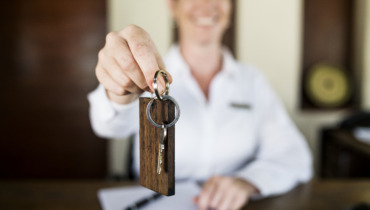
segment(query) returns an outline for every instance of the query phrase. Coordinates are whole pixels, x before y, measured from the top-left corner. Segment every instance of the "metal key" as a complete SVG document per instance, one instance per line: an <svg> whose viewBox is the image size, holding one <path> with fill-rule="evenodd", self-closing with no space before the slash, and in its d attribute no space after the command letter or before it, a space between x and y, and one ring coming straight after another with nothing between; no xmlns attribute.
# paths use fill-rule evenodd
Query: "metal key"
<svg viewBox="0 0 370 210"><path fill-rule="evenodd" d="M163 155L165 147L164 141L166 140L167 136L167 128L163 127L162 128L161 132L160 130L159 139L159 148L158 157L157 170L157 174L160 174L161 172L163 160L164 160Z"/></svg>

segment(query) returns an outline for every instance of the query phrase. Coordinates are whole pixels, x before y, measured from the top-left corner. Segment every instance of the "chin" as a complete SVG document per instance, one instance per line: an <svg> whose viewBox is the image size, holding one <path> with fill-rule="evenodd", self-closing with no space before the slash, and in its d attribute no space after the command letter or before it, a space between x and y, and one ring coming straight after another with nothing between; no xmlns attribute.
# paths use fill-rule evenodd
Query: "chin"
<svg viewBox="0 0 370 210"><path fill-rule="evenodd" d="M202 33L198 33L195 35L193 40L198 43L204 45L220 42L221 39L220 38L216 32L204 33L204 32Z"/></svg>
<svg viewBox="0 0 370 210"><path fill-rule="evenodd" d="M200 28L197 28L197 30L192 30L192 32L191 33L183 34L184 36L182 37L194 43L196 43L202 45L207 45L216 43L221 42L222 35L221 31L211 27L204 27Z"/></svg>
<svg viewBox="0 0 370 210"><path fill-rule="evenodd" d="M199 38L194 41L200 45L204 46L212 44L218 41L215 40L217 39L211 38L203 38L199 39Z"/></svg>

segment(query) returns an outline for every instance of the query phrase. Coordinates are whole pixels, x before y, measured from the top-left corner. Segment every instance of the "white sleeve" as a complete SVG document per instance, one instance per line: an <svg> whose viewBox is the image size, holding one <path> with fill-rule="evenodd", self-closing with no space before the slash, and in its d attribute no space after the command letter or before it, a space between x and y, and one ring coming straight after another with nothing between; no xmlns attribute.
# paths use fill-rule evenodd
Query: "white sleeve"
<svg viewBox="0 0 370 210"><path fill-rule="evenodd" d="M111 102L108 98L105 90L103 86L99 85L94 91L88 94L88 100L90 104L90 119L92 127L96 135L106 138L121 138L130 136L130 135L138 132L139 128L139 117L138 100L132 103L125 105L118 104Z"/></svg>
<svg viewBox="0 0 370 210"><path fill-rule="evenodd" d="M290 119L280 102L271 89L263 79L259 78L258 85L258 97L256 105L260 114L258 138L259 145L256 154L255 159L245 167L238 171L236 175L249 181L257 187L263 197L273 195L284 193L290 190L299 183L308 181L312 175L312 159L311 154L305 139L297 129Z"/></svg>

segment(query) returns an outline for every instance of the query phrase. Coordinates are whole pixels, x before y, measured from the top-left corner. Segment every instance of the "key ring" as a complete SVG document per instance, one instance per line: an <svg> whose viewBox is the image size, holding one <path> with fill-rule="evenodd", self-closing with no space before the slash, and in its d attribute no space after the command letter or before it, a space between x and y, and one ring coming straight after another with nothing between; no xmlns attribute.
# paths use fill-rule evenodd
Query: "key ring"
<svg viewBox="0 0 370 210"><path fill-rule="evenodd" d="M165 71L163 70L160 70L156 71L156 72L154 76L153 86L155 93L156 97L161 100L163 101L163 96L168 95L169 93L169 86L170 86L169 84L167 75ZM158 86L157 83L159 72L162 75L165 81L166 89L162 94L161 96L158 90Z"/></svg>
<svg viewBox="0 0 370 210"><path fill-rule="evenodd" d="M150 114L150 109L153 103L153 101L157 98L152 98L148 104L146 110L147 116L149 120L155 127L162 128L168 128L172 126L178 121L180 114L180 109L178 104L175 99L170 96L166 95L162 95L163 99L162 97L163 100L168 100L172 101L175 105L176 109L175 115L175 119L170 123L166 124L158 124L155 122L153 120Z"/></svg>

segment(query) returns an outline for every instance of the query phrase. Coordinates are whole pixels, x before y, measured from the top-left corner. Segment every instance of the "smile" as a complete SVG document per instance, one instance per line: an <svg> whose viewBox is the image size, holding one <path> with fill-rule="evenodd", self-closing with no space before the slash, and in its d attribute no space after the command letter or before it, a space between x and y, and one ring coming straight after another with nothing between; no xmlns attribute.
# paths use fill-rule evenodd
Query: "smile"
<svg viewBox="0 0 370 210"><path fill-rule="evenodd" d="M198 26L211 26L215 25L216 21L217 20L213 17L197 17L195 20L195 21Z"/></svg>

